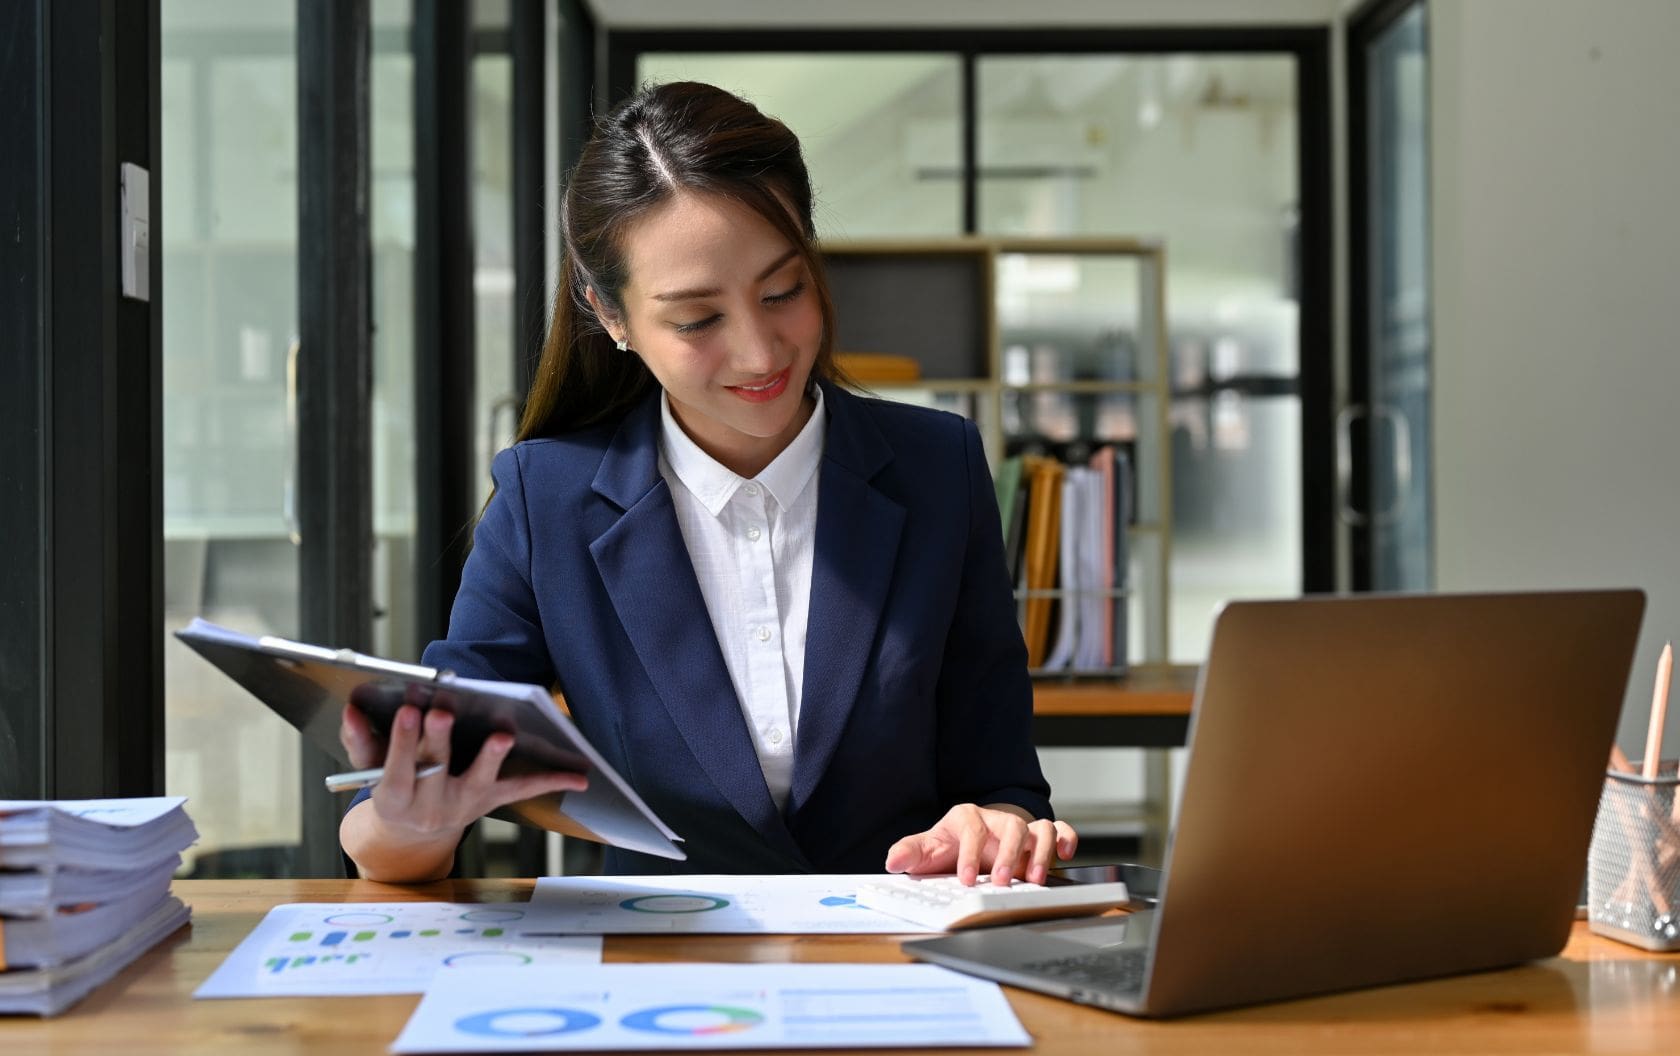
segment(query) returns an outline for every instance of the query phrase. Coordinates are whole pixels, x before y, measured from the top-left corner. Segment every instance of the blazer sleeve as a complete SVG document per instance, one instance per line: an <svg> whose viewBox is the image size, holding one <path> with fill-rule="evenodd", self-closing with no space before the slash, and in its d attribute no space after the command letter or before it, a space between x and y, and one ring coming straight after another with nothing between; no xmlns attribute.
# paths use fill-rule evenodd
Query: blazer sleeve
<svg viewBox="0 0 1680 1056"><path fill-rule="evenodd" d="M1051 818L1050 791L1039 764L1032 737L1032 687L1027 672L1025 644L1015 615L1013 596L1004 561L1002 529L993 487L976 424L963 420L963 453L967 482L967 534L959 595L943 658L937 694L939 712L937 762L940 793L945 803L1008 803L1020 806L1037 818Z"/></svg>
<svg viewBox="0 0 1680 1056"><path fill-rule="evenodd" d="M429 644L421 661L428 666L446 668L464 677L531 683L546 687L553 683L556 676L544 636L531 575L531 534L518 446L499 452L491 464L495 490L475 529L473 547L466 562L452 610L447 638Z"/></svg>

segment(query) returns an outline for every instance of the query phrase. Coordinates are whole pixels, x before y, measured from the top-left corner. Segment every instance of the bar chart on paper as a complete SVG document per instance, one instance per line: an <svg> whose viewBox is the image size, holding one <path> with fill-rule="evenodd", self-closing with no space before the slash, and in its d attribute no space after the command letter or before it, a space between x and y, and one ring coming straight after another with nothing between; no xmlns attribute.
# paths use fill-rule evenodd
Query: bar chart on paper
<svg viewBox="0 0 1680 1056"><path fill-rule="evenodd" d="M539 968L559 963L598 963L601 939L593 936L523 935L524 929L551 927L544 913L525 904L393 903L389 904L294 904L275 907L194 995L200 997L300 996L421 992L438 971L467 972L485 968Z"/></svg>

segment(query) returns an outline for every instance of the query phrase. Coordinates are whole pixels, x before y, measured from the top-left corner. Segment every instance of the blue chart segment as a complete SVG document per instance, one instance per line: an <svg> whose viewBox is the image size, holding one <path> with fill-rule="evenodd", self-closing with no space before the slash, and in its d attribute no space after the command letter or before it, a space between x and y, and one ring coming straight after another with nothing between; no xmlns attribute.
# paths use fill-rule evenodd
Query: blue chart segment
<svg viewBox="0 0 1680 1056"><path fill-rule="evenodd" d="M621 1024L626 1028L644 1032L670 1035L699 1036L736 1033L752 1029L764 1023L764 1016L756 1010L731 1006L700 1004L686 1005L667 1005L640 1010L622 1017Z"/></svg>
<svg viewBox="0 0 1680 1056"><path fill-rule="evenodd" d="M598 1016L582 1010L563 1008L513 1008L476 1013L456 1020L455 1027L463 1033L489 1037L533 1037L572 1033L590 1029L602 1022Z"/></svg>
<svg viewBox="0 0 1680 1056"><path fill-rule="evenodd" d="M661 914L683 914L709 912L726 908L730 905L729 901L719 897L695 894L651 894L625 899L618 904L621 908L635 912Z"/></svg>
<svg viewBox="0 0 1680 1056"><path fill-rule="evenodd" d="M264 966L270 974L279 974L292 970L303 969L335 963L350 966L371 960L371 954L361 953L340 954L305 955L294 957L277 956L265 959Z"/></svg>
<svg viewBox="0 0 1680 1056"><path fill-rule="evenodd" d="M854 895L832 895L820 899L820 904L826 907L835 908L861 908Z"/></svg>

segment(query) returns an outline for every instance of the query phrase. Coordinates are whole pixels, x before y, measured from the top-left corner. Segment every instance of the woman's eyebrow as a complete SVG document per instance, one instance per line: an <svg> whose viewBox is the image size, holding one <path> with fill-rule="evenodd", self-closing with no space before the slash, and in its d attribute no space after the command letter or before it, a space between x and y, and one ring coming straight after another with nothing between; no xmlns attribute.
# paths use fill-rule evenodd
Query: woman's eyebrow
<svg viewBox="0 0 1680 1056"><path fill-rule="evenodd" d="M721 292L717 287L675 290L652 295L653 301L668 302L716 296ZM798 248L790 248L762 271L754 281L764 281L798 255Z"/></svg>

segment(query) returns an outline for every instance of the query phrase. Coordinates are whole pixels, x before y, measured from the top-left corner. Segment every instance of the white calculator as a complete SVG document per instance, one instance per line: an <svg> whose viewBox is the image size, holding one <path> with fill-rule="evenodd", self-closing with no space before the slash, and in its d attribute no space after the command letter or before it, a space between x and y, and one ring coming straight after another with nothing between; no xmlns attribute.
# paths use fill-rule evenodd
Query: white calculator
<svg viewBox="0 0 1680 1056"><path fill-rule="evenodd" d="M992 885L983 873L976 885L966 886L954 875L911 876L890 874L859 882L855 894L856 902L868 908L934 929L952 930L1040 919L1095 915L1130 902L1125 882L1055 884L1048 886L1014 880L1006 887Z"/></svg>

